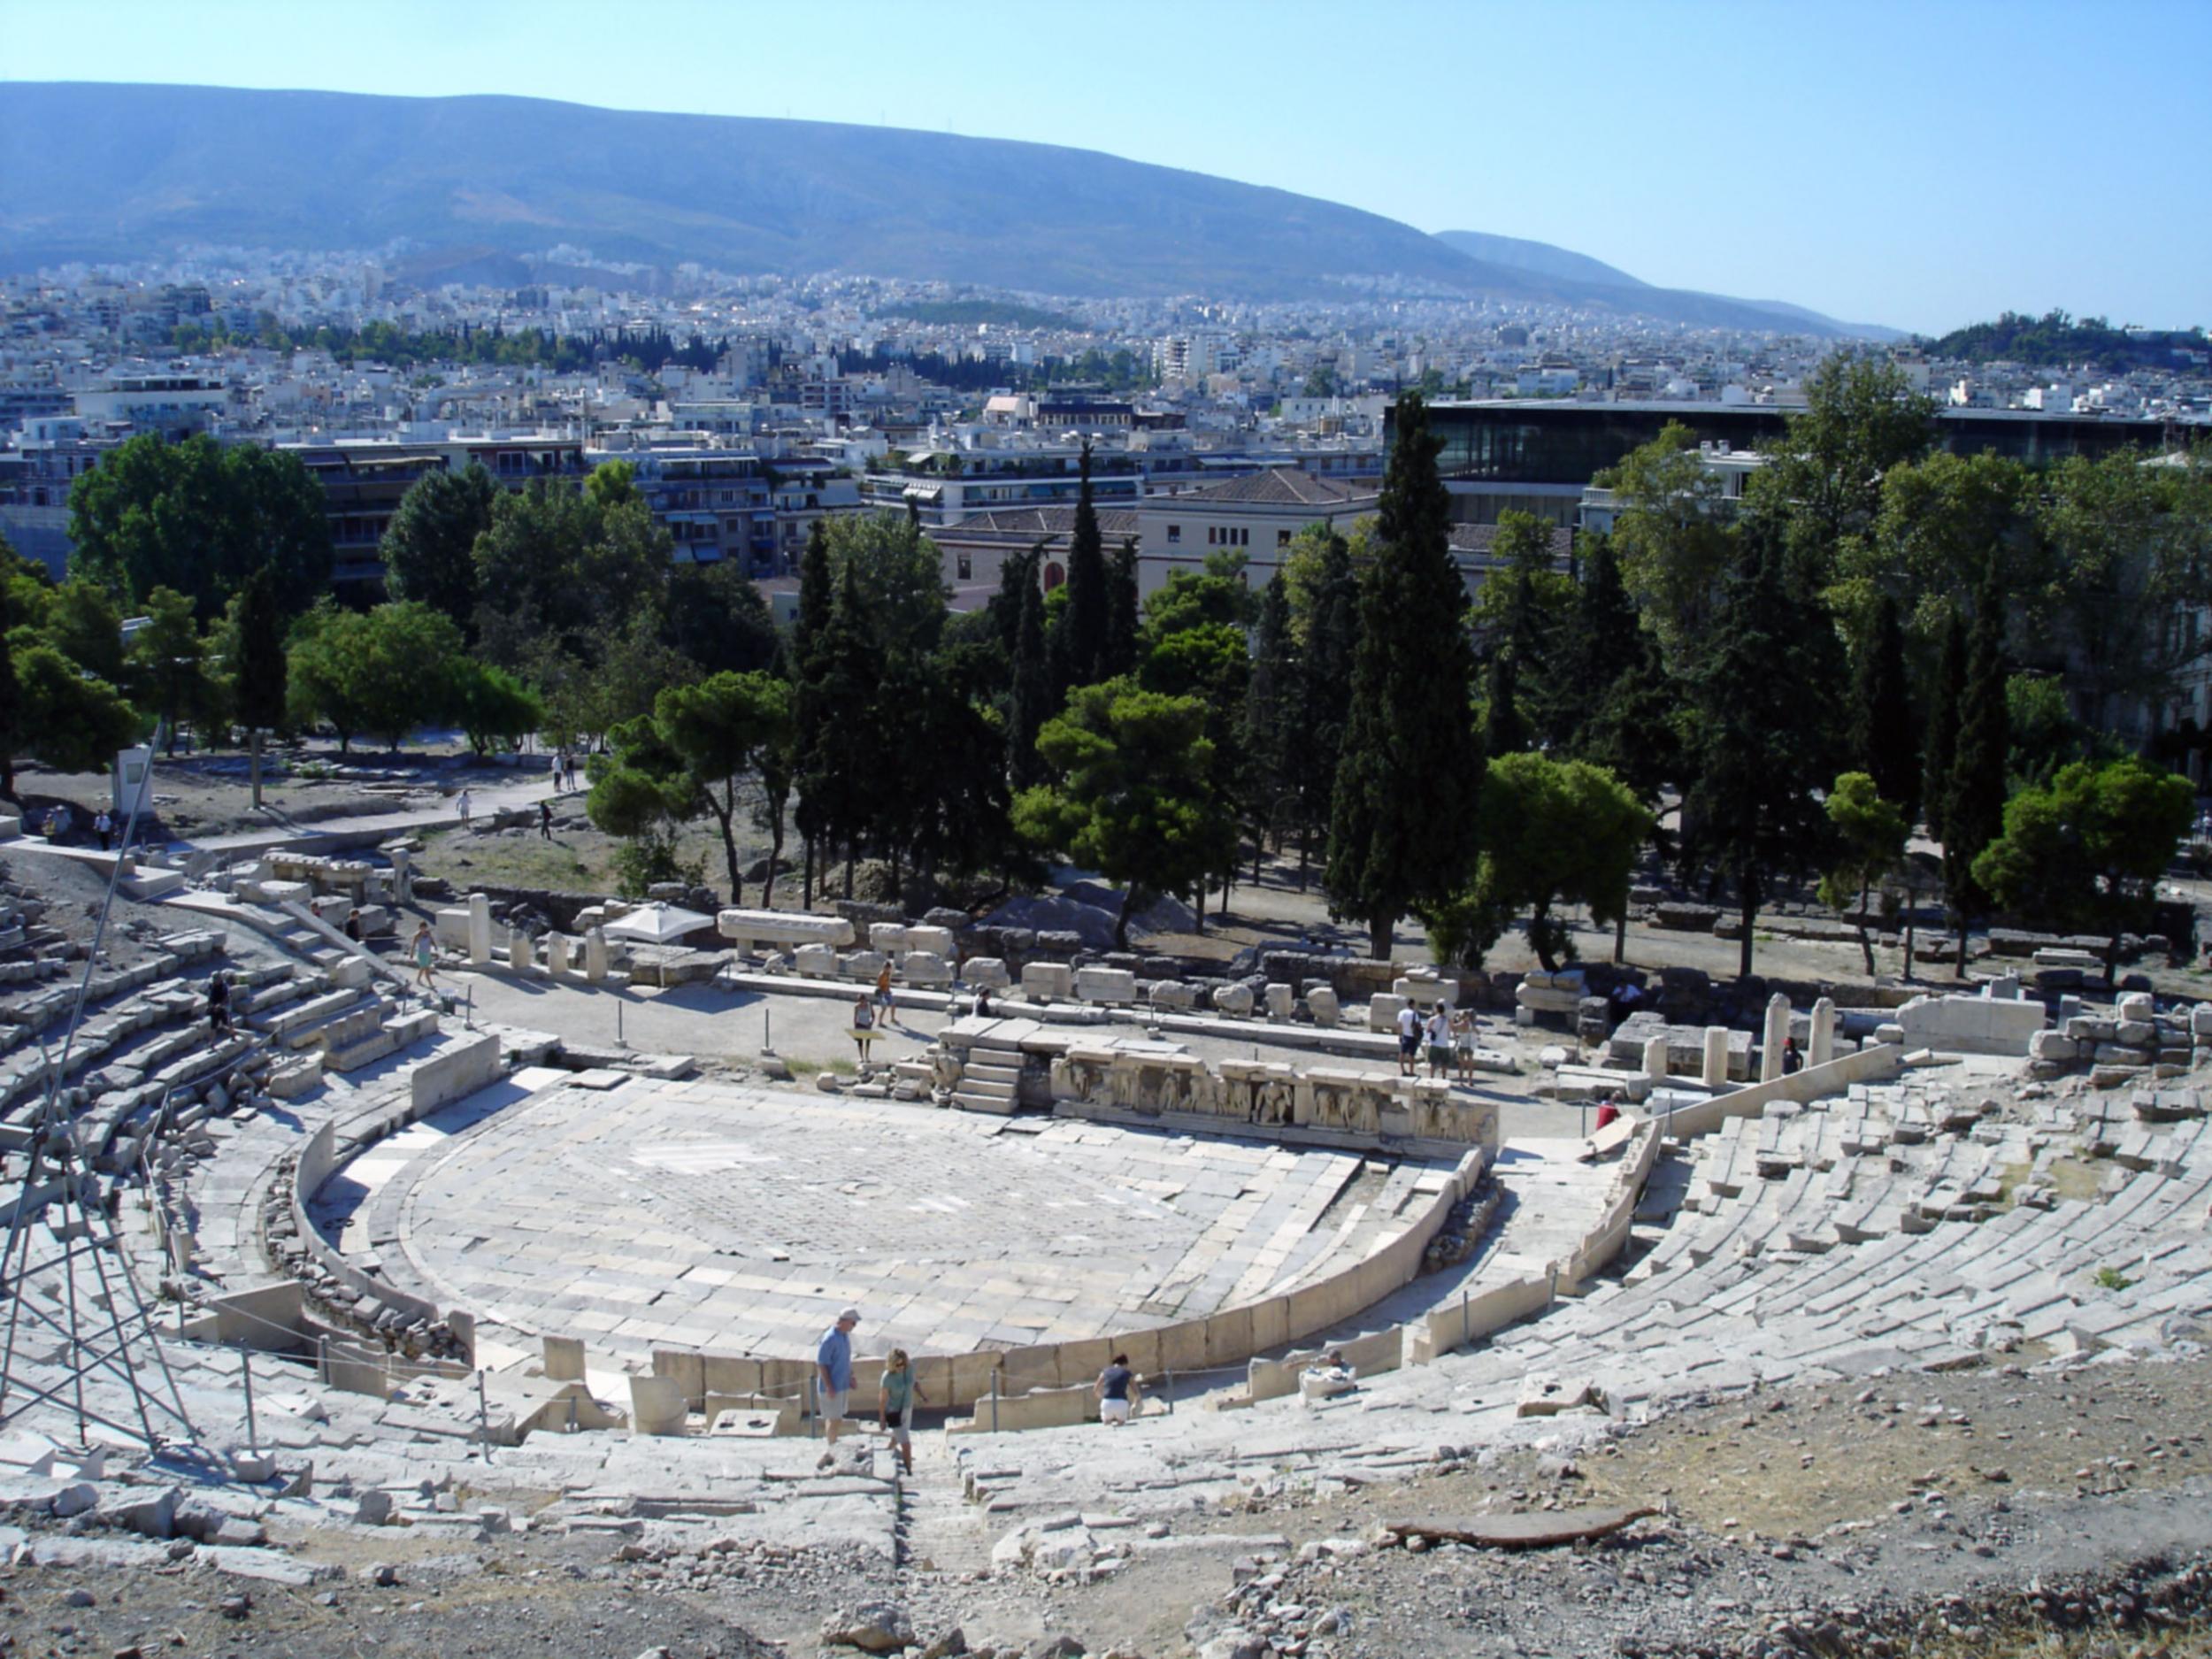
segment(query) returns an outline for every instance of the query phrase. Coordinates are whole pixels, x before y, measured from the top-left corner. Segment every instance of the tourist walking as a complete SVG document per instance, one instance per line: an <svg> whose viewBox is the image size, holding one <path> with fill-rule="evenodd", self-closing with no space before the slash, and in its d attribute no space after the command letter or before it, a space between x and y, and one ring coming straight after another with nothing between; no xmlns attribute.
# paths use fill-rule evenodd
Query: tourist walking
<svg viewBox="0 0 2212 1659"><path fill-rule="evenodd" d="M553 838L551 834L553 821L553 814L549 801L542 800L540 803L540 822L541 840L550 841Z"/></svg>
<svg viewBox="0 0 2212 1659"><path fill-rule="evenodd" d="M1456 1080L1464 1083L1474 1081L1475 1018L1471 1010L1455 1010L1452 1023Z"/></svg>
<svg viewBox="0 0 2212 1659"><path fill-rule="evenodd" d="M1125 1425L1132 1417L1134 1379L1125 1354L1115 1354L1108 1366L1102 1371L1094 1385L1094 1394L1099 1403L1101 1422L1110 1427Z"/></svg>
<svg viewBox="0 0 2212 1659"><path fill-rule="evenodd" d="M1429 1076L1432 1079L1448 1079L1451 1065L1453 1051L1450 1015L1446 1003L1440 1000L1433 1006L1432 1011L1425 1026L1428 1050Z"/></svg>
<svg viewBox="0 0 2212 1659"><path fill-rule="evenodd" d="M99 840L100 849L104 854L109 850L114 826L111 813L104 807L96 816L94 821L94 829Z"/></svg>
<svg viewBox="0 0 2212 1659"><path fill-rule="evenodd" d="M434 941L428 923L419 923L411 943L411 952L415 962L417 980L425 989L434 989Z"/></svg>
<svg viewBox="0 0 2212 1659"><path fill-rule="evenodd" d="M462 826L466 827L470 821L472 807L471 791L465 787L459 791L456 803L457 815Z"/></svg>
<svg viewBox="0 0 2212 1659"><path fill-rule="evenodd" d="M880 1011L881 1022L887 1026L895 1024L892 982L892 970L887 957L878 972L874 994L875 1002Z"/></svg>
<svg viewBox="0 0 2212 1659"><path fill-rule="evenodd" d="M879 1384L879 1406L880 1417L907 1475L913 1474L913 1456L910 1432L912 1409L917 1403L926 1403L904 1348L894 1348L887 1356Z"/></svg>
<svg viewBox="0 0 2212 1659"><path fill-rule="evenodd" d="M845 1417L852 1375L850 1334L861 1317L856 1309L849 1307L840 1313L832 1327L823 1335L818 1347L816 1416L825 1426L826 1443L833 1448ZM833 1455L826 1449L817 1467L828 1468L833 1463Z"/></svg>
<svg viewBox="0 0 2212 1659"><path fill-rule="evenodd" d="M859 1057L864 1063L867 1060L869 1044L875 1037L875 1018L868 998L865 995L856 998L852 1017L852 1030Z"/></svg>
<svg viewBox="0 0 2212 1659"><path fill-rule="evenodd" d="M1397 1015L1400 1075L1409 1077L1417 1075L1417 1055L1421 1034L1422 1024L1417 1010L1409 1002Z"/></svg>

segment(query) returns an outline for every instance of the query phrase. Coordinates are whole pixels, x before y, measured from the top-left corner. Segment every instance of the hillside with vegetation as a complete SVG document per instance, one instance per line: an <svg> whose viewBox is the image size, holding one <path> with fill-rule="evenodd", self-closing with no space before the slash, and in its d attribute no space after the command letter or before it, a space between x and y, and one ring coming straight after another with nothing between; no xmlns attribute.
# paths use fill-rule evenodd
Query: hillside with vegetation
<svg viewBox="0 0 2212 1659"><path fill-rule="evenodd" d="M2212 347L2203 329L2156 331L2116 327L2104 318L2071 319L2063 310L2053 310L2039 319L2007 311L1995 321L1973 324L1928 343L1935 356L1972 362L2006 361L2038 366L2062 367L2085 365L2115 374L2141 368L2170 368L2187 363L2193 351L2200 364Z"/></svg>

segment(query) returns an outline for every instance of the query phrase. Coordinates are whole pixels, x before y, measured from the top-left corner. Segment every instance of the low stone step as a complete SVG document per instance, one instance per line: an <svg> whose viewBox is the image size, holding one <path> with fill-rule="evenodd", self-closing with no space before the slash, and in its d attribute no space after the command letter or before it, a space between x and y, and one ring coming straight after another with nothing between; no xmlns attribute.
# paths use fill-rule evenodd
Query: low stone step
<svg viewBox="0 0 2212 1659"><path fill-rule="evenodd" d="M343 1048L328 1050L324 1062L326 1070L346 1073L386 1057L423 1037L437 1034L437 1017L434 1010L422 1010L381 1020L373 1033L361 1037Z"/></svg>
<svg viewBox="0 0 2212 1659"><path fill-rule="evenodd" d="M969 1071L962 1077L960 1088L962 1093L1010 1102L1018 1098L1018 1084L1014 1079L979 1078Z"/></svg>
<svg viewBox="0 0 2212 1659"><path fill-rule="evenodd" d="M296 1033L302 1033L341 1017L362 1004L363 998L357 990L341 989L285 1003L265 1013L257 1009L244 1023L280 1041L289 1041Z"/></svg>
<svg viewBox="0 0 2212 1659"><path fill-rule="evenodd" d="M951 1098L952 1104L964 1110L996 1115L1012 1116L1017 1104L1011 1097L972 1093L963 1090L955 1092Z"/></svg>

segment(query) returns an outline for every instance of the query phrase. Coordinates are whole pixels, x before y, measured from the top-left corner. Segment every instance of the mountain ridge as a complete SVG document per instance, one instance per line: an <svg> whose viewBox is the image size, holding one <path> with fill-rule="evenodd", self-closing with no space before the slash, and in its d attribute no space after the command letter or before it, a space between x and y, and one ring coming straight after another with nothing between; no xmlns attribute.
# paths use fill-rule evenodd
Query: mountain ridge
<svg viewBox="0 0 2212 1659"><path fill-rule="evenodd" d="M440 97L92 82L0 82L0 260L15 267L134 258L196 243L301 250L376 249L403 240L434 268L442 250L463 250L486 272L563 244L588 246L595 262L668 267L682 262L792 275L844 273L1078 296L1197 294L1281 300L1348 294L1376 285L1545 303L1622 309L1624 290L1480 258L1384 216L1294 193L1071 148L833 123L612 110L498 94ZM1635 310L1723 326L1839 332L1718 298L1636 289Z"/></svg>

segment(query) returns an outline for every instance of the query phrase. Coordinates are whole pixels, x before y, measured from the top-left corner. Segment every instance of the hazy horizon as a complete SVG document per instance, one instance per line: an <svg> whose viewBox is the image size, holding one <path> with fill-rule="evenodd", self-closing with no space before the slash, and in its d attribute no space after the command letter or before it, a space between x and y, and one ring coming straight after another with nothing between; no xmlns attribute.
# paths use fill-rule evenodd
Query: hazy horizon
<svg viewBox="0 0 2212 1659"><path fill-rule="evenodd" d="M1348 30L1336 10L1310 4L1118 8L1111 36L1067 15L985 4L924 27L910 10L860 5L852 29L827 35L775 13L681 3L657 7L623 54L577 52L604 15L581 5L434 7L410 0L380 7L368 33L358 9L219 0L186 9L121 0L99 32L50 9L11 8L9 58L0 79L224 86L425 96L505 95L671 113L791 118L1056 144L1299 192L1394 218L1424 231L1470 230L1545 242L1609 263L1651 284L1803 305L1842 319L1937 334L2013 309L2180 329L2208 322L2201 272L2212 257L2198 154L2212 130L2212 104L2157 70L2203 60L2212 43L2212 7L2141 0L2087 13L2048 4L1778 8L1722 0L1655 12L1608 4L1559 4L1540 13L1412 3L1369 8ZM1423 65L1433 94L1393 87L1392 50ZM347 19L344 62L332 62L317 17ZM670 65L712 65L711 74L672 75ZM2144 127L2140 139L2116 130L2122 115Z"/></svg>

